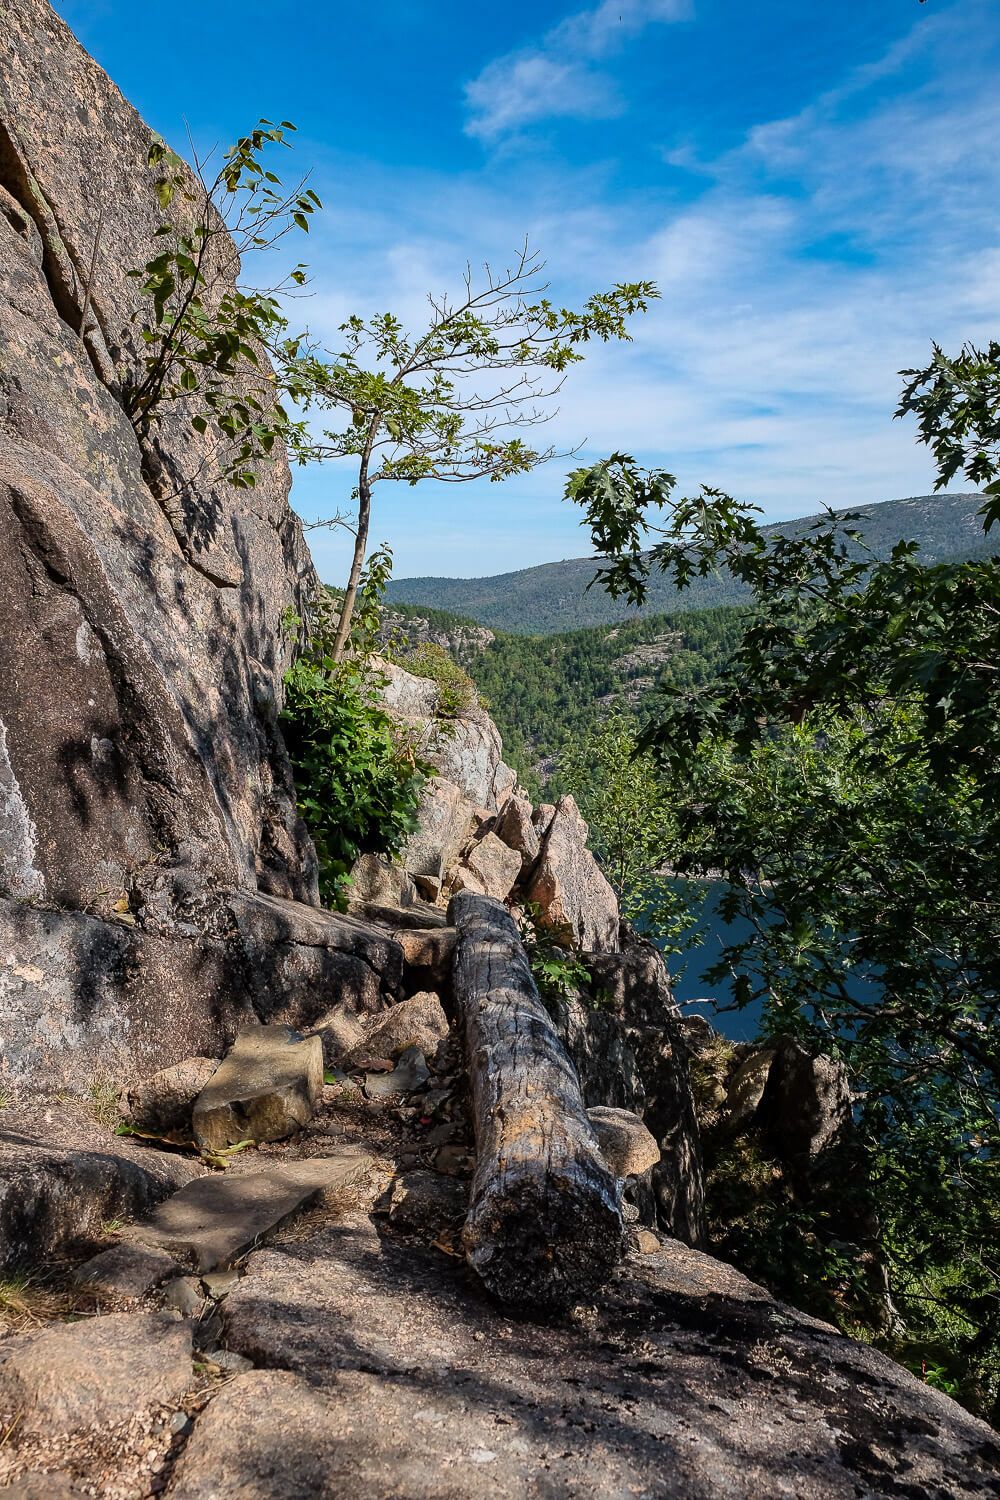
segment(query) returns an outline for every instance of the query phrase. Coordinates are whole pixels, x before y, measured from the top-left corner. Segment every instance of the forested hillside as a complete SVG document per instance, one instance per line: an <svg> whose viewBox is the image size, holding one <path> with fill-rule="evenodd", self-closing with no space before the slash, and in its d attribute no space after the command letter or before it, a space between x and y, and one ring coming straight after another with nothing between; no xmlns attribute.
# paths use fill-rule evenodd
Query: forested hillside
<svg viewBox="0 0 1000 1500"><path fill-rule="evenodd" d="M730 607L653 616L571 632L542 635L479 632L483 639L473 641L471 622L439 611L396 605L389 622L416 646L426 639L430 623L434 642L444 645L471 675L502 734L506 757L529 790L539 796L553 776L555 758L569 739L587 731L613 703L632 707L641 721L648 712L657 686L695 687L717 674L739 636L742 608Z"/></svg>
<svg viewBox="0 0 1000 1500"><path fill-rule="evenodd" d="M728 573L695 581L681 594L664 574L651 580L647 603L638 612L596 588L587 590L597 566L592 558L582 557L484 578L468 579L425 577L394 580L387 586L389 602L429 606L467 616L490 628L520 634L566 631L663 613L699 610L738 603L746 597L744 590ZM840 512L859 516L857 528L876 557L885 559L899 540L906 538L918 542L924 560L930 563L1000 550L1000 533L984 541L979 511L984 498L976 492L950 495L925 495L859 507L856 512ZM816 515L766 528L767 534L798 535L817 521Z"/></svg>

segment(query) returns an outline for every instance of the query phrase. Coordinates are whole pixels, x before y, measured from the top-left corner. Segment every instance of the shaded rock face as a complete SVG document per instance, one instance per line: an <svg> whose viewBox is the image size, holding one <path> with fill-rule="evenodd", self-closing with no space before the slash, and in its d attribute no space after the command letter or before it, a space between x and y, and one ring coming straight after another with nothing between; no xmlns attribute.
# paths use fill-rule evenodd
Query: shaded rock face
<svg viewBox="0 0 1000 1500"><path fill-rule="evenodd" d="M287 503L288 475L281 462L262 471L251 505L228 484L211 480L217 469L182 411L164 413L152 452L143 452L122 409L122 390L138 375L142 294L126 273L149 258L161 216L146 158L152 134L43 0L13 0L6 8L0 72L0 179L8 211L0 215L0 384L3 439L0 445L0 571L4 601L16 614L5 622L0 717L6 728L8 800L23 828L21 881L35 879L60 904L93 908L172 871L196 872L199 892L208 881L265 886L299 899L313 895L308 845L295 819L274 718L287 656L279 619L313 582L311 563ZM106 204L86 341L78 336L100 204ZM182 916L185 893L168 882L156 891L168 914ZM208 459L196 485L188 479Z"/></svg>
<svg viewBox="0 0 1000 1500"><path fill-rule="evenodd" d="M125 1148L116 1141L113 1150L97 1137L84 1150L46 1144L47 1122L42 1122L35 1138L18 1133L9 1138L0 1137L0 1274L37 1261L41 1247L50 1255L70 1251L78 1241L99 1235L106 1221L143 1212L192 1179L198 1170L185 1160L155 1152L145 1152L141 1163L124 1154Z"/></svg>
<svg viewBox="0 0 1000 1500"><path fill-rule="evenodd" d="M792 1169L805 1170L825 1151L846 1135L851 1125L851 1093L846 1069L841 1061L825 1056L813 1057L793 1039L783 1038L772 1058L757 1107L758 1119L771 1143L776 1147Z"/></svg>
<svg viewBox="0 0 1000 1500"><path fill-rule="evenodd" d="M696 1247L704 1242L704 1191L700 1134L688 1074L688 1052L663 959L651 943L638 939L625 927L625 943L621 953L583 955L592 979L587 993L548 1001L560 1035L577 1070L587 1108L608 1106L637 1114L659 1145L660 1159L642 1185L640 1210L677 1238Z"/></svg>
<svg viewBox="0 0 1000 1500"><path fill-rule="evenodd" d="M297 814L277 718L291 645L280 627L286 609L301 612L316 580L299 524L287 505L289 476L283 459L262 468L251 499L216 478L219 466L181 408L173 405L141 445L124 411L123 393L138 376L144 311L139 285L126 274L149 259L162 217L146 157L153 136L44 0L9 0L0 41L0 795L0 997L4 1067L26 1081L81 1085L98 1054L127 1079L195 1052L219 1052L241 1021L255 1019L255 988L226 982L229 969L259 966L259 938L232 914L232 893L316 904L315 854ZM281 1010L283 980L293 1007L303 1004L304 983L336 969L352 992L367 983L357 963L317 963L318 948L337 954L340 934L329 930L267 975L271 1008ZM104 210L86 328L81 325L101 206Z"/></svg>
<svg viewBox="0 0 1000 1500"><path fill-rule="evenodd" d="M571 795L561 798L548 825L534 872L526 887L526 899L540 908L545 925L558 931L564 931L574 944L587 951L612 952L618 948L619 916L617 898L587 846L588 828Z"/></svg>

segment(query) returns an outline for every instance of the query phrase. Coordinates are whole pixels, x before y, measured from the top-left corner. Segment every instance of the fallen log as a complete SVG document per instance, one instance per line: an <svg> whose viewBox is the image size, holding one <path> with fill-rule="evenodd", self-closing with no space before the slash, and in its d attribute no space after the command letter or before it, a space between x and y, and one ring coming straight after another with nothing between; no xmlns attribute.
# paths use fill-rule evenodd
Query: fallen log
<svg viewBox="0 0 1000 1500"><path fill-rule="evenodd" d="M464 1037L471 1088L477 1155L470 1209L462 1235L467 1259L491 1292L505 1300L559 1308L589 1295L607 1280L623 1250L621 1188L601 1156L584 1105L576 1072L540 999L517 928L502 902L464 891L453 898L448 919L458 929L454 961L454 993Z"/></svg>

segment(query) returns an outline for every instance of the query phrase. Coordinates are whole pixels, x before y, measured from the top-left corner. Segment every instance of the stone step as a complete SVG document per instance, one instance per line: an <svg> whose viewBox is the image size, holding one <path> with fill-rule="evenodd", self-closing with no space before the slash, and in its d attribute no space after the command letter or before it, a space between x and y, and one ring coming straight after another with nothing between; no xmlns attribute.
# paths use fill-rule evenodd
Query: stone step
<svg viewBox="0 0 1000 1500"><path fill-rule="evenodd" d="M144 1221L131 1227L130 1236L192 1262L196 1271L205 1272L234 1265L245 1253L262 1242L289 1217L326 1193L351 1185L367 1171L373 1159L366 1153L348 1148L324 1157L281 1161L261 1171L227 1173L199 1178L165 1201Z"/></svg>
<svg viewBox="0 0 1000 1500"><path fill-rule="evenodd" d="M323 1086L323 1050L319 1036L303 1038L291 1028L280 1025L256 1025L242 1029L231 1050L194 1102L192 1119L195 1139L202 1150L219 1151L248 1139L259 1142L283 1139L306 1124L311 1118Z"/></svg>

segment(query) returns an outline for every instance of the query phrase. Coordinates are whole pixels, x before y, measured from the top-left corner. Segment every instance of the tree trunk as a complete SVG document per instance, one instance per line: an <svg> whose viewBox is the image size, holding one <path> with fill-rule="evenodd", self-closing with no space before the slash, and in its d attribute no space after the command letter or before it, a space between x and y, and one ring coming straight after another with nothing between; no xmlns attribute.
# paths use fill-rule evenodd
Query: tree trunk
<svg viewBox="0 0 1000 1500"><path fill-rule="evenodd" d="M505 1300L561 1308L589 1295L607 1280L623 1250L621 1186L604 1162L585 1111L576 1072L540 1000L516 926L500 901L464 891L453 898L448 918L457 928L453 986L463 1028L471 1087L478 1160L463 1238L468 1260L491 1292Z"/></svg>
<svg viewBox="0 0 1000 1500"><path fill-rule="evenodd" d="M366 552L369 530L371 506L371 489L363 473L359 487L359 505L358 526L350 575L341 606L340 617L332 651L333 660L338 662L342 660L349 634L361 574Z"/></svg>

